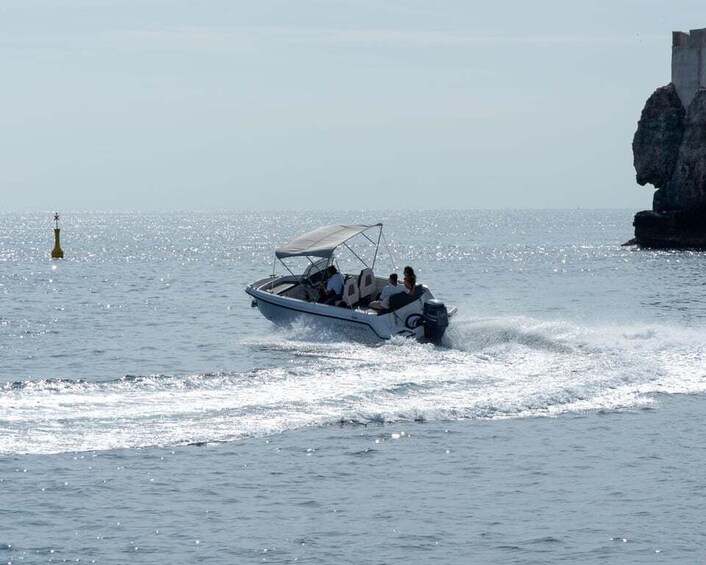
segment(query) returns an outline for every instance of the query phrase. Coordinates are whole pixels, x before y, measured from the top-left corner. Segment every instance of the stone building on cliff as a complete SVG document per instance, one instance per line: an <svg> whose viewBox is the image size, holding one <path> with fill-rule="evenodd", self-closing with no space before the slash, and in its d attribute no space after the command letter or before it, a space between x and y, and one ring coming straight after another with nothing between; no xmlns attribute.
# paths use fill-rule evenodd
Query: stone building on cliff
<svg viewBox="0 0 706 565"><path fill-rule="evenodd" d="M706 88L706 28L697 30L692 30L688 33L677 31L673 32L671 80L676 89L684 108L688 108L699 89Z"/></svg>
<svg viewBox="0 0 706 565"><path fill-rule="evenodd" d="M640 185L651 184L656 188L652 210L639 212L635 217L635 243L648 247L675 248L706 248L706 29L696 29L689 32L674 32L672 50L672 80L670 84L659 88L648 99L641 115L633 141L633 151L636 180Z"/></svg>

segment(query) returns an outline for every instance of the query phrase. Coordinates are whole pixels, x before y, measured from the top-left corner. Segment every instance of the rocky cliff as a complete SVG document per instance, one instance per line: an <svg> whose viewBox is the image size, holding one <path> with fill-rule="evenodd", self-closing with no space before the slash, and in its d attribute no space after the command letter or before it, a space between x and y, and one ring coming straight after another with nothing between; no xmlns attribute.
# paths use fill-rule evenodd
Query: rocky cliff
<svg viewBox="0 0 706 565"><path fill-rule="evenodd" d="M699 90L685 111L673 83L656 90L648 100L642 112L632 144L637 181L640 185L651 184L657 189L654 195L652 211L639 212L635 217L635 243L648 247L679 248L689 247L706 248L706 90Z"/></svg>

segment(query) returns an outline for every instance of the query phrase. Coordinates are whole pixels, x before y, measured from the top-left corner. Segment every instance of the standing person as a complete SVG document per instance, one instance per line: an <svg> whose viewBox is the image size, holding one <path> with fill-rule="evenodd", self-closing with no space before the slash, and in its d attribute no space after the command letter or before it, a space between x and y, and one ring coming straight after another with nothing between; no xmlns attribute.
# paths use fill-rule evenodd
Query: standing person
<svg viewBox="0 0 706 565"><path fill-rule="evenodd" d="M404 286L406 287L408 294L413 295L416 285L416 275L413 268L410 266L406 266L403 271L404 275Z"/></svg>
<svg viewBox="0 0 706 565"><path fill-rule="evenodd" d="M379 300L373 301L369 304L369 307L375 309L388 309L390 296L398 293L405 292L405 288L402 284L398 284L398 277L396 273L392 273L389 277L389 284L384 287L381 293Z"/></svg>
<svg viewBox="0 0 706 565"><path fill-rule="evenodd" d="M331 265L326 270L329 277L326 283L322 282L321 285L319 302L329 305L333 305L338 300L342 298L344 283L343 277L337 270L335 266Z"/></svg>

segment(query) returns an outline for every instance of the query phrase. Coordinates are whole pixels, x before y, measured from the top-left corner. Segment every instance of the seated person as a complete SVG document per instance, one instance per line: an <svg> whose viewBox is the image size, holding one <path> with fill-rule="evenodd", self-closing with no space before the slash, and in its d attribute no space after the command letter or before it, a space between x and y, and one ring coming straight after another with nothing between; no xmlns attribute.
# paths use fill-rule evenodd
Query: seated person
<svg viewBox="0 0 706 565"><path fill-rule="evenodd" d="M378 300L374 301L369 304L369 308L380 309L387 309L390 307L389 302L390 296L399 293L407 291L404 286L398 283L398 277L396 273L392 273L389 277L389 284L384 287Z"/></svg>
<svg viewBox="0 0 706 565"><path fill-rule="evenodd" d="M322 282L321 284L319 302L329 305L333 305L336 301L341 299L344 286L344 281L342 275L337 270L335 266L331 265L327 268L328 280L326 283Z"/></svg>
<svg viewBox="0 0 706 565"><path fill-rule="evenodd" d="M416 275L412 267L407 266L404 270L404 285L409 295L413 295L415 291L416 285Z"/></svg>

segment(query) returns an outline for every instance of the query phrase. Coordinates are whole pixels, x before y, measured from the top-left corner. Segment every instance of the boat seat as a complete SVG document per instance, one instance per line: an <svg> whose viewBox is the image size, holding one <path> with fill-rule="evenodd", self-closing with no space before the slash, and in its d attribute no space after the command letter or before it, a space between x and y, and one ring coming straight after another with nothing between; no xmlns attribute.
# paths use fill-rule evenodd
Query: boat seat
<svg viewBox="0 0 706 565"><path fill-rule="evenodd" d="M359 299L359 291L357 282L356 277L348 277L345 282L343 292L342 301L347 307L352 308L358 303Z"/></svg>
<svg viewBox="0 0 706 565"><path fill-rule="evenodd" d="M367 301L369 304L376 287L376 283L373 271L371 268L364 268L361 272L358 278L359 296L359 301Z"/></svg>
<svg viewBox="0 0 706 565"><path fill-rule="evenodd" d="M383 313L387 313L391 311L394 311L413 302L421 297L424 292L424 287L420 284L416 286L412 295L405 292L392 295L389 300L390 308L386 310L380 311Z"/></svg>

